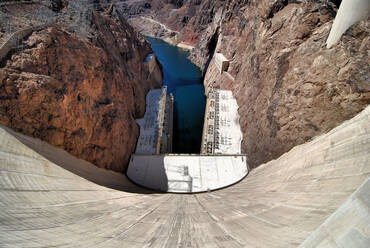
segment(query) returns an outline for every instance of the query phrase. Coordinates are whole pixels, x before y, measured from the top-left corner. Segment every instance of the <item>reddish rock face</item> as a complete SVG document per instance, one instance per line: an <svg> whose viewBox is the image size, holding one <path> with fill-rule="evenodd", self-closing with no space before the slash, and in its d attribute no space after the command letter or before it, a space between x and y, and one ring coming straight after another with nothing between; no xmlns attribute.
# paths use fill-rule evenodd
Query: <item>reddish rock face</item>
<svg viewBox="0 0 370 248"><path fill-rule="evenodd" d="M145 109L145 96L149 89L160 87L162 79L161 69L158 63L150 64L144 62L147 55L152 52L148 43L121 18L114 18L94 11L91 16L91 26L94 31L89 41L66 31L61 26L54 28L48 28L34 33L25 40L26 48L23 52L15 52L4 62L0 69L0 124L8 126L15 130L44 140L98 166L121 172L125 171L130 154L134 151L139 131L134 119L143 116Z"/></svg>
<svg viewBox="0 0 370 248"><path fill-rule="evenodd" d="M193 54L191 58L206 70L204 84L232 90L238 101L241 125L244 136L243 151L247 154L252 167L276 158L293 147L309 140L313 137L326 132L355 115L370 103L370 77L369 54L370 46L369 33L369 20L355 25L342 38L341 42L331 49L326 49L325 43L328 36L335 13L334 9L323 2L313 1L302 2L264 0L266 1L231 1L219 10L220 18L213 21L208 27ZM212 55L216 52L222 52L231 62L228 72L221 75L216 67Z"/></svg>

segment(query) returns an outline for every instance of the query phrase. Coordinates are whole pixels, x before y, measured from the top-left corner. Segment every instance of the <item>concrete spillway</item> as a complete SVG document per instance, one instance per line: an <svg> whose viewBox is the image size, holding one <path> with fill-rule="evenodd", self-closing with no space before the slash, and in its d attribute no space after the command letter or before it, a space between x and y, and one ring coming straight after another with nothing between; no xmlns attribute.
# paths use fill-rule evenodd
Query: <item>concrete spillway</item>
<svg viewBox="0 0 370 248"><path fill-rule="evenodd" d="M368 226L369 221L370 183L365 184L345 203L346 199L368 179L370 174L370 106L362 113L329 132L306 144L296 147L278 159L252 170L243 181L229 188L209 193L188 195L160 194L142 189L129 182L125 176L97 168L47 144L13 132L6 128L0 127L0 247L192 247L297 247L305 241L302 247L368 247L370 236Z"/></svg>

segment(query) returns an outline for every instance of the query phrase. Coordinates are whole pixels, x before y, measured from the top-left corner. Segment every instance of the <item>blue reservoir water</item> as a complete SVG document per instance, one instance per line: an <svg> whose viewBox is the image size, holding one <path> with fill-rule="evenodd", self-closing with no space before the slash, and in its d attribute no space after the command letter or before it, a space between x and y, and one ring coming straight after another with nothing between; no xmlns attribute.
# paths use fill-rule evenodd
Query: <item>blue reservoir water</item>
<svg viewBox="0 0 370 248"><path fill-rule="evenodd" d="M200 151L203 122L206 100L204 93L204 88L201 82L201 72L197 66L192 63L187 57L189 52L175 46L173 46L159 39L147 37L146 38L151 44L152 48L162 65L164 73L163 85L166 85L169 93L173 93L175 100L174 126L173 147L173 153L199 153Z"/></svg>

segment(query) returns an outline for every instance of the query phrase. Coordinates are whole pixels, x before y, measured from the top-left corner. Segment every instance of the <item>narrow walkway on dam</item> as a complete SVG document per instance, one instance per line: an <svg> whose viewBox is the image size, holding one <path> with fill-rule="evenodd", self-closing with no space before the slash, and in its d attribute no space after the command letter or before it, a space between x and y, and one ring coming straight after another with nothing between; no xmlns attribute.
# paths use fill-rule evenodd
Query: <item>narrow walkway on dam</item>
<svg viewBox="0 0 370 248"><path fill-rule="evenodd" d="M370 106L363 112L329 132L316 138L310 142L296 147L276 160L268 162L251 171L245 179L232 187L208 193L187 195L179 194L160 194L134 185L124 175L100 169L65 152L40 141L14 132L4 127L0 127L0 243L3 248L18 247L163 247L169 248L178 247L236 247L368 247L370 236L367 230L370 222L370 181Z"/></svg>

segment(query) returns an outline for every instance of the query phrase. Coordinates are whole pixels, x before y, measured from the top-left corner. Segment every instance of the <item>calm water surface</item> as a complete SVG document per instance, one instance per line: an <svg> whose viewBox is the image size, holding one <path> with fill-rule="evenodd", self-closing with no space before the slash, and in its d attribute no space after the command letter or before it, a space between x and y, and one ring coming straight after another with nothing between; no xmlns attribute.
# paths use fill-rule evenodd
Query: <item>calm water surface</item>
<svg viewBox="0 0 370 248"><path fill-rule="evenodd" d="M163 85L167 85L169 93L173 93L175 98L175 109L173 147L173 153L200 153L200 148L206 99L204 95L204 88L201 82L201 72L197 66L192 63L187 57L189 52L167 43L159 39L146 37L159 60L163 66L164 76Z"/></svg>

